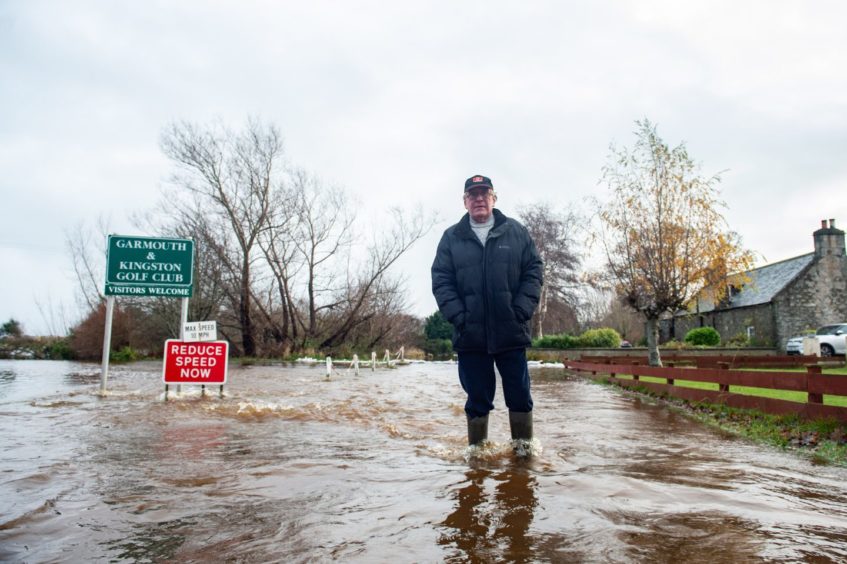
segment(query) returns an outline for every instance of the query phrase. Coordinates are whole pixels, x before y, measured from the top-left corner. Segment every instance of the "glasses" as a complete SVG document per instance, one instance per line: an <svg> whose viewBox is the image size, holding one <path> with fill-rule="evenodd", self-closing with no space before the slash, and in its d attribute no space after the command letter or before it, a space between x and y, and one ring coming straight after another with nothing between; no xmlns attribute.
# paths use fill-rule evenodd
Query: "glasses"
<svg viewBox="0 0 847 564"><path fill-rule="evenodd" d="M464 194L465 199L473 201L479 199L483 200L488 199L493 196L493 192L487 189L483 190L473 190L469 191Z"/></svg>

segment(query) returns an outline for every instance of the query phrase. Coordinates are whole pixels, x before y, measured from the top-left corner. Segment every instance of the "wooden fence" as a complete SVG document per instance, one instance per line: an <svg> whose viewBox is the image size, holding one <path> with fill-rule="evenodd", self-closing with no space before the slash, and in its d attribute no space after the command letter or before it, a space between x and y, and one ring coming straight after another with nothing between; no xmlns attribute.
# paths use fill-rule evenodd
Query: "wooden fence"
<svg viewBox="0 0 847 564"><path fill-rule="evenodd" d="M725 365L730 368L746 368L804 367L811 364L816 364L823 359L813 355L808 356L798 355L746 356L732 355L717 355L709 356L662 353L661 357L664 365L671 367L685 365L701 368L719 368ZM648 356L618 355L581 355L578 361L589 363L643 365L648 364ZM844 355L837 355L831 357L827 357L827 361L844 364Z"/></svg>
<svg viewBox="0 0 847 564"><path fill-rule="evenodd" d="M847 408L823 404L823 395L847 396L847 376L822 374L822 367L817 365L807 366L806 373L777 371L757 372L731 369L726 365L720 368L696 368L654 367L628 363L617 364L564 360L565 367L572 370L605 375L607 380L624 387L644 387L660 395L664 394L694 402L703 401L724 404L732 407L754 409L773 414L797 414L806 419L834 418L847 423ZM730 391L730 386L740 386L803 392L807 393L807 403L739 394ZM718 384L718 390L706 390L675 385L675 379ZM642 375L664 379L664 384L639 380ZM618 374L631 375L632 379L617 378Z"/></svg>

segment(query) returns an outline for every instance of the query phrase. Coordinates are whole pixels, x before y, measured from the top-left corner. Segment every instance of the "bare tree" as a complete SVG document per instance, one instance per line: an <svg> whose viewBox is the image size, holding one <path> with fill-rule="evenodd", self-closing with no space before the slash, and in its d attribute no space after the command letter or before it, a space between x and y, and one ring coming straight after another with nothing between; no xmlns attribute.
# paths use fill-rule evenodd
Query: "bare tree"
<svg viewBox="0 0 847 564"><path fill-rule="evenodd" d="M671 150L658 136L655 126L645 119L636 123L636 141L632 149L612 147L602 178L611 191L611 199L600 208L599 218L608 279L630 307L643 314L647 323L647 338L651 365L661 365L658 347L658 322L661 315L681 310L702 288L713 288L718 294L725 292L728 273L747 270L753 262L752 253L742 250L738 236L729 230L719 209L725 205L718 200L717 185L720 176L703 177L699 172L699 167L689 156L683 143Z"/></svg>
<svg viewBox="0 0 847 564"><path fill-rule="evenodd" d="M285 356L291 352L301 333L303 324L296 305L295 284L304 262L297 243L299 214L297 205L301 195L293 188L275 192L275 201L271 207L271 217L267 228L260 236L259 243L273 279L266 302L266 307L262 308L263 314L273 337L281 347L281 353ZM281 317L273 314L274 302L281 311Z"/></svg>
<svg viewBox="0 0 847 564"><path fill-rule="evenodd" d="M99 216L94 227L84 223L79 223L72 229L65 232L65 244L70 255L77 284L76 292L78 304L83 311L82 316L84 317L96 311L105 300L103 289L105 285L106 253L107 236L109 232L108 221L103 216Z"/></svg>
<svg viewBox="0 0 847 564"><path fill-rule="evenodd" d="M35 303L41 318L45 325L48 335L59 336L63 336L67 335L71 326L65 304L61 302L55 304L49 292L44 300L35 297Z"/></svg>
<svg viewBox="0 0 847 564"><path fill-rule="evenodd" d="M635 344L642 340L645 336L643 316L627 305L625 301L618 296L612 295L609 299L607 306L605 315L600 319L599 325L605 327L609 327L613 328L619 332L623 338Z"/></svg>
<svg viewBox="0 0 847 564"><path fill-rule="evenodd" d="M610 310L610 301L613 297L614 293L612 289L602 284L598 284L593 277L587 276L584 280L584 284L581 292L580 299L579 321L581 330L585 330L589 329L602 327L602 321L608 314Z"/></svg>
<svg viewBox="0 0 847 564"><path fill-rule="evenodd" d="M323 302L324 295L333 295L343 288L343 279L339 271L340 256L348 251L352 240L352 227L354 219L346 194L340 189L326 187L314 176L301 170L293 172L294 206L296 212L296 226L293 242L302 258L307 287L306 292L308 323L305 328L308 338L315 338L318 333L318 316L321 310L334 308L339 304L335 301Z"/></svg>
<svg viewBox="0 0 847 564"><path fill-rule="evenodd" d="M237 259L239 255L227 234L228 223L219 215L210 213L195 200L183 201L178 199L160 202L158 209L133 217L133 222L141 232L158 234L163 237L173 237L194 240L194 264L192 297L189 302L189 318L193 320L203 320L216 319L219 330L235 336L240 335L240 322L229 312L237 312L240 301ZM157 330L172 338L180 335L180 302L171 298L149 296L139 300L137 305L156 320ZM236 345L240 344L240 337L229 339Z"/></svg>
<svg viewBox="0 0 847 564"><path fill-rule="evenodd" d="M382 233L374 233L372 241L367 250L367 258L355 277L351 277L344 292L335 302L341 312L334 324L325 331L326 335L321 344L322 347L333 347L344 341L357 326L375 316L379 311L378 304L395 304L397 314L402 307L402 302L395 299L402 294L402 285L388 278L388 271L395 262L432 228L435 218L426 218L420 210L409 216L402 210L394 208L390 215L393 219L392 225Z"/></svg>
<svg viewBox="0 0 847 564"><path fill-rule="evenodd" d="M569 309L576 311L578 306L579 270L581 262L575 237L580 221L575 212L569 209L560 212L548 203L537 203L519 209L518 216L530 233L544 264L544 284L542 288L538 307L532 319L532 331L534 337L543 337L545 322L551 306L555 303L554 310Z"/></svg>
<svg viewBox="0 0 847 564"><path fill-rule="evenodd" d="M177 165L172 180L175 185L185 189L193 195L200 208L217 215L220 221L228 227L225 238L216 239L218 255L237 279L238 320L243 354L251 356L256 354L255 328L252 313L252 268L260 234L268 225L273 191L278 185L282 169L283 144L279 131L272 125L266 125L251 119L242 131L234 132L219 124L204 128L185 122L173 123L164 130L161 139L162 151ZM236 252L229 252L230 239L234 243L232 247Z"/></svg>

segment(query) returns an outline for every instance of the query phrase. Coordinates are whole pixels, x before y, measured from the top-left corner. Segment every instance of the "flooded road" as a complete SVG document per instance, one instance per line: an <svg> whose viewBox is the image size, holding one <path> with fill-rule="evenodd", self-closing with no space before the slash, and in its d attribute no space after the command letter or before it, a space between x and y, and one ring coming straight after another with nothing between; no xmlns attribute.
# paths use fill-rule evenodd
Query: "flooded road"
<svg viewBox="0 0 847 564"><path fill-rule="evenodd" d="M499 388L489 436L494 443L476 458L467 460L463 397L454 364L418 364L355 375L343 368L327 381L322 366L231 367L226 397L200 397L198 388L186 386L181 398L163 402L160 363L112 367L107 398L99 398L99 366L66 362L0 361L0 561L45 561L442 562L790 562L847 561L847 469L822 466L707 429L671 411L548 368L532 370L536 434L544 450L529 462L513 458L509 447L507 414Z"/></svg>

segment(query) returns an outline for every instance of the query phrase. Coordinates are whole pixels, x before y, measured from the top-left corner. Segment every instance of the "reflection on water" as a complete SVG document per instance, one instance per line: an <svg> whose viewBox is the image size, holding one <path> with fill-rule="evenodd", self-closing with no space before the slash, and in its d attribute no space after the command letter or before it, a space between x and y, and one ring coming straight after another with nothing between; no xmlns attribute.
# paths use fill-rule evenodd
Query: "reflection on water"
<svg viewBox="0 0 847 564"><path fill-rule="evenodd" d="M533 516L533 511L538 502L535 494L536 480L526 468L515 467L496 472L485 469L471 469L465 472L466 483L454 491L455 510L448 515L442 524L444 531L437 541L442 545L456 549L446 556L446 560L485 562L505 559L511 562L532 561L534 543L527 535ZM493 492L487 490L493 487Z"/></svg>
<svg viewBox="0 0 847 564"><path fill-rule="evenodd" d="M226 397L204 396L189 386L181 396L162 402L161 367L155 362L113 367L107 397L100 397L98 366L63 362L1 361L0 376L0 560L23 561L268 561L633 562L844 561L847 557L847 469L820 467L791 455L752 445L704 428L674 412L568 376L558 369L533 369L536 432L544 450L529 461L512 456L506 408L498 396L489 434L492 444L468 459L461 391L454 364L425 364L325 379L321 367L290 366L231 368Z"/></svg>

